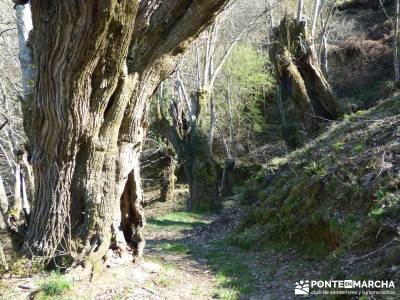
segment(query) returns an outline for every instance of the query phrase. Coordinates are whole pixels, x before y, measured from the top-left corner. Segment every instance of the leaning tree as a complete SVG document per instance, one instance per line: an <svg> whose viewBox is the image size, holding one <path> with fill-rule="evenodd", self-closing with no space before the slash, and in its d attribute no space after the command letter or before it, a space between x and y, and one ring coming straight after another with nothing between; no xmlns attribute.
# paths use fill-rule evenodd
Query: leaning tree
<svg viewBox="0 0 400 300"><path fill-rule="evenodd" d="M91 261L104 257L110 247L126 253L128 246L135 250L134 254L140 256L144 245L142 229L145 222L141 202L143 197L139 169L139 155L148 124L147 115L150 98L161 81L172 72L179 58L190 44L213 20L222 9L228 0L113 0L93 1L67 0L61 1L31 0L33 31L29 43L32 47L37 74L32 98L27 100L25 111L31 160L34 172L35 195L32 205L32 211L23 249L26 254L35 255L49 259L65 255L77 260ZM26 0L18 3L26 4Z"/></svg>
<svg viewBox="0 0 400 300"><path fill-rule="evenodd" d="M302 11L303 1L299 0L297 18L290 17L286 15L282 19L279 25L273 28L271 37L272 41L269 48L269 55L274 67L281 90L283 98L291 98L296 107L301 119L304 129L308 132L313 132L319 129L318 124L320 120L335 120L343 116L343 111L339 103L333 93L328 82L325 78L316 59L315 49L307 31L306 22L302 20Z"/></svg>

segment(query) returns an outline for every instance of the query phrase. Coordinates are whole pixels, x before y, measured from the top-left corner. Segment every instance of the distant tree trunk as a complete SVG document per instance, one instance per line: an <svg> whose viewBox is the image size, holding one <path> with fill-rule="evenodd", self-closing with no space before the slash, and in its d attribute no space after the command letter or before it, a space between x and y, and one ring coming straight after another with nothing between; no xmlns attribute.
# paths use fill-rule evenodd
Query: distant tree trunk
<svg viewBox="0 0 400 300"><path fill-rule="evenodd" d="M22 210L23 203L22 196L22 191L21 174L20 165L16 163L15 171L15 175L14 194L14 200L12 204L11 208L14 212L15 215L19 215Z"/></svg>
<svg viewBox="0 0 400 300"><path fill-rule="evenodd" d="M29 35L32 28L32 20L31 16L30 5L26 4L27 5L18 5L16 8L16 17L18 33L19 58L21 66L22 82L24 97L32 97L33 90L34 70L34 65L31 46L30 47Z"/></svg>
<svg viewBox="0 0 400 300"><path fill-rule="evenodd" d="M192 210L197 210L218 209L219 204L218 193L218 181L216 167L210 151L209 136L209 124L206 123L207 108L209 103L210 92L206 90L199 90L195 96L197 105L196 110L196 121L192 123L190 134L185 145L186 158L184 164L189 183L189 187L190 197L188 203L188 208Z"/></svg>
<svg viewBox="0 0 400 300"><path fill-rule="evenodd" d="M227 84L227 88L226 97L228 108L229 137L229 146L226 141L221 131L217 128L221 138L225 157L221 183L221 188L220 192L222 197L228 197L234 195L234 173L236 162L233 153L234 142L233 131L232 106L231 102L229 78Z"/></svg>
<svg viewBox="0 0 400 300"><path fill-rule="evenodd" d="M321 56L321 67L324 73L324 74L328 74L328 51L327 38L328 37L324 36L322 38L322 53L320 54Z"/></svg>
<svg viewBox="0 0 400 300"><path fill-rule="evenodd" d="M283 93L291 97L297 108L300 114L304 127L308 132L312 132L318 129L318 117L329 119L337 119L341 117L343 113L337 100L333 94L327 81L324 77L316 61L314 51L309 41L308 41L304 22L299 23L294 19L284 17L278 27L274 28L274 41L270 49L270 57L275 67L276 73Z"/></svg>
<svg viewBox="0 0 400 300"><path fill-rule="evenodd" d="M104 257L110 247L124 253L128 244L133 247L135 255L140 256L144 247L143 228L145 220L141 206L143 198L139 169L139 156L144 136L147 129L147 114L150 98L161 81L172 72L180 55L206 25L210 22L227 1L184 1L174 2L166 0L156 3L145 1L80 1L72 3L68 1L49 2L32 0L32 11L34 32L33 51L38 73L33 102L32 164L34 168L35 188L35 199L24 247L25 254L43 256L48 260L60 256L71 256L76 260L83 260L89 263Z"/></svg>
<svg viewBox="0 0 400 300"><path fill-rule="evenodd" d="M6 227L7 220L6 213L8 209L8 202L3 182L1 175L0 176L0 236L3 237L3 234L6 234ZM0 273L8 270L8 264L4 251L4 246L2 242L3 238L0 241Z"/></svg>
<svg viewBox="0 0 400 300"><path fill-rule="evenodd" d="M169 111L174 123L172 125L163 114L162 103L158 106L158 112L153 124L155 131L170 142L178 156L178 160L183 163L185 172L189 186L189 197L187 205L188 209L192 210L213 209L218 208L218 182L215 165L210 152L209 141L208 137L209 131L209 125L206 121L207 109L209 101L209 95L208 91L198 91L193 97L193 101L189 100L182 82L179 77L179 72L177 72L177 84L176 84L178 99L172 99ZM186 114L182 106L186 104L189 108ZM193 107L189 106L189 102L194 103Z"/></svg>
<svg viewBox="0 0 400 300"><path fill-rule="evenodd" d="M225 164L223 172L221 190L221 196L226 197L228 197L234 195L234 187L233 172L235 167L235 163L234 159L229 161L225 161Z"/></svg>
<svg viewBox="0 0 400 300"><path fill-rule="evenodd" d="M304 0L297 0L297 7L296 18L298 23L300 23L302 20L303 13L302 15L304 4Z"/></svg>
<svg viewBox="0 0 400 300"><path fill-rule="evenodd" d="M29 161L29 154L27 149L26 151L25 145L21 145L20 149L16 151L16 162L20 165L22 188L22 194L23 204L22 206L26 213L30 213L30 207L34 198L34 184L33 171L32 166Z"/></svg>
<svg viewBox="0 0 400 300"><path fill-rule="evenodd" d="M160 194L160 200L166 202L170 202L174 200L175 198L175 183L176 179L175 172L177 164L177 162L174 153L175 152L173 149L169 149L170 146L167 146L167 148L165 152L166 160L166 165L163 172L163 179Z"/></svg>
<svg viewBox="0 0 400 300"><path fill-rule="evenodd" d="M9 206L8 200L6 194L3 181L1 175L0 176L0 229L5 229L7 221L7 216L6 216Z"/></svg>
<svg viewBox="0 0 400 300"><path fill-rule="evenodd" d="M33 108L32 107L32 101L34 90L33 86L35 79L35 70L30 33L33 28L31 12L29 4L24 4L16 6L16 18L18 33L19 59L21 67L23 94L21 105L25 116L24 123L25 130L28 136L30 136L32 128L31 128Z"/></svg>
<svg viewBox="0 0 400 300"><path fill-rule="evenodd" d="M0 240L0 273L8 270L9 268L8 263L5 256L2 243Z"/></svg>
<svg viewBox="0 0 400 300"><path fill-rule="evenodd" d="M220 59L218 64L214 68L215 50L214 52L218 30L218 24L215 24L209 28L205 48L204 55L199 55L199 48L196 49L196 66L197 64L196 77L197 89L190 100L185 90L184 85L181 79L179 70L176 71L177 79L178 94L184 99L178 99L174 104L176 108L185 102L187 109L187 117L185 121L186 128L182 128L182 109L175 109L175 111L181 113L172 113L173 125L169 125L168 121L163 117L158 119L156 128L161 135L167 138L174 147L178 155L178 159L183 162L185 171L189 185L190 196L188 202L188 208L193 210L200 209L219 209L221 204L218 191L219 179L217 175L216 165L212 156L212 146L215 121L212 114L210 123L206 124L206 120L214 86L217 76L222 69L227 59L237 43L241 40L241 38L255 23L261 16L261 14L240 31L238 35L231 41ZM200 57L204 58L203 64L200 63Z"/></svg>
<svg viewBox="0 0 400 300"><path fill-rule="evenodd" d="M232 158L230 159L226 159L223 171L221 187L221 196L224 197L228 197L234 195L234 180L233 175L235 167L236 161Z"/></svg>
<svg viewBox="0 0 400 300"><path fill-rule="evenodd" d="M314 6L312 22L311 31L311 38L314 45L314 43L316 28L317 20L319 15L320 9L320 0L314 0Z"/></svg>

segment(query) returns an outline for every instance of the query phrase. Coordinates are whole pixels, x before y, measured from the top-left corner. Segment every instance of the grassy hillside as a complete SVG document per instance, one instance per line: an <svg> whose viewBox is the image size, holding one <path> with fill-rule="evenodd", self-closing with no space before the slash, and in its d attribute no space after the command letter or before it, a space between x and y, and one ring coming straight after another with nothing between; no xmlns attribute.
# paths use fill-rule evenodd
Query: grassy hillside
<svg viewBox="0 0 400 300"><path fill-rule="evenodd" d="M376 107L368 111L360 111L355 114L346 116L345 121L332 124L329 130L317 139L286 156L274 158L253 178L247 182L247 188L242 200L253 206L250 212L230 238L231 243L246 249L252 248L265 249L275 246L294 246L302 250L311 257L318 255L324 257L328 255L347 257L348 261L363 263L368 259L368 265L378 266L382 272L395 265L400 264L400 258L397 254L400 245L397 239L400 219L400 98L392 98L381 103Z"/></svg>

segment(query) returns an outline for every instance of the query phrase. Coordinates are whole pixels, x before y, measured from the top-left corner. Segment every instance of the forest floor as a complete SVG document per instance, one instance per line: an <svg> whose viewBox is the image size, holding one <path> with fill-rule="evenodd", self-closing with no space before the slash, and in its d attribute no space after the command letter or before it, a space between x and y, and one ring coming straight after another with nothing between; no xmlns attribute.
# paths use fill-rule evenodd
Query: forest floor
<svg viewBox="0 0 400 300"><path fill-rule="evenodd" d="M8 300L29 299L56 299L60 300L75 299L107 299L111 300L124 299L288 299L294 298L294 282L306 278L319 278L325 266L323 262L312 259L308 260L289 249L272 249L262 252L246 251L230 246L228 237L230 232L237 224L247 209L239 205L238 196L224 201L224 210L218 215L206 213L190 213L185 211L185 200L188 193L182 188L177 191L177 200L171 203L153 202L146 207L147 215L146 237L147 242L143 261L135 264L125 261L110 262L108 267L97 271L90 281L78 281L71 284L68 280L68 275L43 274L28 278L15 276L0 280L0 299ZM151 199L151 195L146 196Z"/></svg>

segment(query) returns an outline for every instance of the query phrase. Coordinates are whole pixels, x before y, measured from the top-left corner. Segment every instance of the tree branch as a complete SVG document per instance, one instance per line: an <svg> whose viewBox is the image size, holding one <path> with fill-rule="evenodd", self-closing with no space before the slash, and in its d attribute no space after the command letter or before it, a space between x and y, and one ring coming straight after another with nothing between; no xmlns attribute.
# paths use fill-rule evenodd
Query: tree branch
<svg viewBox="0 0 400 300"><path fill-rule="evenodd" d="M9 31L17 29L18 28L10 28L6 29L0 32L0 37L5 33Z"/></svg>
<svg viewBox="0 0 400 300"><path fill-rule="evenodd" d="M5 114L1 113L1 114L5 119L4 123L1 125L0 126L0 131L8 124L9 120Z"/></svg>

